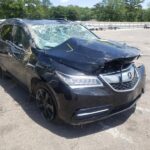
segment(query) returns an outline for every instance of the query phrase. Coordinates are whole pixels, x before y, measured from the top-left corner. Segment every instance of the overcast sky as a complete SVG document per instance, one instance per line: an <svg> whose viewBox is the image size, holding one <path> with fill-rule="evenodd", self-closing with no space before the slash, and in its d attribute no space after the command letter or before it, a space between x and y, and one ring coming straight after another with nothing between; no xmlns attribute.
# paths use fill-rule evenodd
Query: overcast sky
<svg viewBox="0 0 150 150"><path fill-rule="evenodd" d="M71 5L76 5L86 7L91 7L97 3L101 1L99 0L51 0L52 4L55 6L61 5L65 6L69 5L73 4ZM145 9L147 5L149 2L150 4L150 0L145 0L144 4L143 5Z"/></svg>

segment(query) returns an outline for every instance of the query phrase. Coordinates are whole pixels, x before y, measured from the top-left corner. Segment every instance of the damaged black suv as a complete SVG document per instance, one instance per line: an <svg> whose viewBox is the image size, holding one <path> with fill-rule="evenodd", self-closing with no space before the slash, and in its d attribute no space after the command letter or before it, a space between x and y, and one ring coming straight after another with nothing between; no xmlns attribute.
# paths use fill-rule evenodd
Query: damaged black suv
<svg viewBox="0 0 150 150"><path fill-rule="evenodd" d="M64 20L33 20L9 19L0 24L0 64L1 72L8 72L26 86L29 90L31 95L35 98L37 105L42 111L46 118L51 121L58 117L68 123L75 125L92 122L98 120L106 118L124 111L126 111L135 106L138 99L144 91L145 81L145 68L143 65L137 66L134 62L140 55L140 51L136 48L127 46L127 45L101 39L87 29L83 26L76 23Z"/></svg>

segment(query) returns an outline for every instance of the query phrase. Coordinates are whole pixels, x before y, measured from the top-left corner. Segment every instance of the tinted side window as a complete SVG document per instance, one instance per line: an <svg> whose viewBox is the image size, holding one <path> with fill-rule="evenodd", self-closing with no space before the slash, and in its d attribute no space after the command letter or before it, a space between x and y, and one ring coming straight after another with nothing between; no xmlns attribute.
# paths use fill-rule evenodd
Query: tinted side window
<svg viewBox="0 0 150 150"><path fill-rule="evenodd" d="M4 41L9 40L7 41L12 41L12 32L13 26L11 25L4 25L1 30L1 37Z"/></svg>
<svg viewBox="0 0 150 150"><path fill-rule="evenodd" d="M14 43L15 44L20 47L22 47L26 49L29 47L29 40L28 35L27 35L22 27L16 26L14 37L13 41Z"/></svg>

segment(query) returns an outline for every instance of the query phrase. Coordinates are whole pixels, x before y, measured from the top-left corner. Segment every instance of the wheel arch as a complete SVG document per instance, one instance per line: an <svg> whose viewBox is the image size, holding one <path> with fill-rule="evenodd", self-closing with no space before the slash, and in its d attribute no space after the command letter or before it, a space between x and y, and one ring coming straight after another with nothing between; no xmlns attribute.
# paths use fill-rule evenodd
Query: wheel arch
<svg viewBox="0 0 150 150"><path fill-rule="evenodd" d="M55 104L56 110L57 112L59 108L59 103L58 98L56 93L51 86L47 84L47 80L42 79L44 78L39 78L35 77L31 79L31 92L32 96L35 96L34 93L35 95L34 91L37 84L40 83L40 82L45 84L45 85L48 89L54 98L54 100L53 100Z"/></svg>

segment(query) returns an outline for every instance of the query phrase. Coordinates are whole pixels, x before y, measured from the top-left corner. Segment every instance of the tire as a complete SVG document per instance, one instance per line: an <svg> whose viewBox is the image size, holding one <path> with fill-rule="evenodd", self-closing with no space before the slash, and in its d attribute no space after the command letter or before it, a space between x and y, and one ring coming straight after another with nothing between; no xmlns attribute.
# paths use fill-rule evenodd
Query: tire
<svg viewBox="0 0 150 150"><path fill-rule="evenodd" d="M41 111L46 120L50 121L51 122L55 120L56 118L56 111L55 98L53 94L46 84L42 82L40 82L35 86L34 90L34 94L37 106Z"/></svg>

